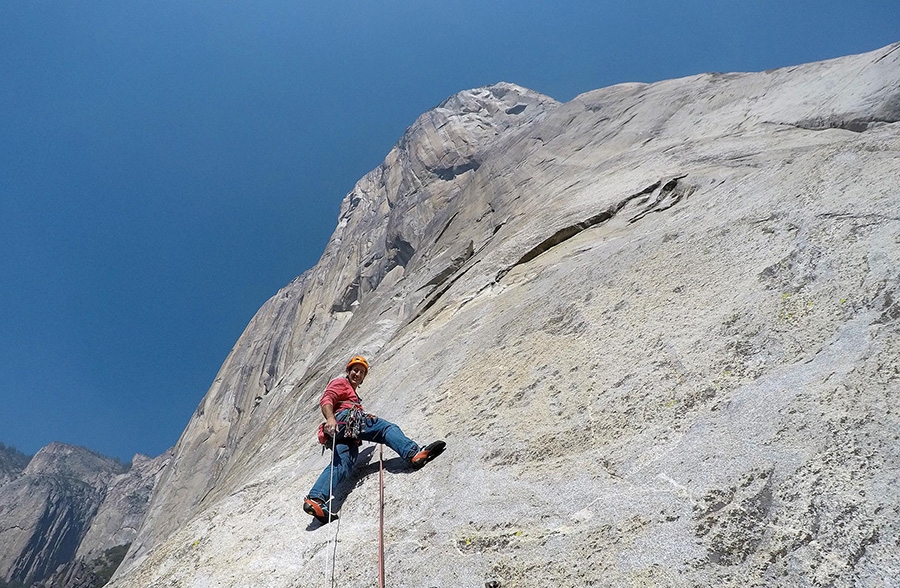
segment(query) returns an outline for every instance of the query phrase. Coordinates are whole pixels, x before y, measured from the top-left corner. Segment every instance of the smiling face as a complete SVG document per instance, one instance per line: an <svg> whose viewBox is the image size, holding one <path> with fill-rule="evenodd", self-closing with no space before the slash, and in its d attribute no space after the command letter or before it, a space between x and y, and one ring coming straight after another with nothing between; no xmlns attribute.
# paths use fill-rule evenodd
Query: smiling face
<svg viewBox="0 0 900 588"><path fill-rule="evenodd" d="M367 374L366 368L360 364L353 364L347 368L347 378L355 390L363 381Z"/></svg>

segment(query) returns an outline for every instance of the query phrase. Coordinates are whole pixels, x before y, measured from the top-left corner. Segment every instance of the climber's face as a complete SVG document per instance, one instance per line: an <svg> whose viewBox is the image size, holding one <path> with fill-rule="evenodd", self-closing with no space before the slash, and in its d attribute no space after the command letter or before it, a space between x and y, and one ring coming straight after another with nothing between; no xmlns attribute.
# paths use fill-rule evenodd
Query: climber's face
<svg viewBox="0 0 900 588"><path fill-rule="evenodd" d="M364 366L360 364L352 364L347 371L347 378L354 389L361 384L366 376L367 372Z"/></svg>

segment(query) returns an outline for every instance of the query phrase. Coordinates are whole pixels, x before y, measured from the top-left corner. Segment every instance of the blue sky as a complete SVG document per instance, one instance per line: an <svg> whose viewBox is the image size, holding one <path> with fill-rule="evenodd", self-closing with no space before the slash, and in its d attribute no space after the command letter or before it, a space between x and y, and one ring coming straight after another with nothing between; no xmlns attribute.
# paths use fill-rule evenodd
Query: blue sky
<svg viewBox="0 0 900 588"><path fill-rule="evenodd" d="M506 80L566 101L585 91L627 81L653 81L711 71L756 71L872 50L900 40L900 13L896 0L848 1L566 1L250 0L3 0L0 7L0 441L31 454L52 441L81 445L128 461L135 452L156 455L173 446L224 359L255 311L282 286L316 263L336 223L340 200L363 174L376 166L417 116L457 91Z"/></svg>

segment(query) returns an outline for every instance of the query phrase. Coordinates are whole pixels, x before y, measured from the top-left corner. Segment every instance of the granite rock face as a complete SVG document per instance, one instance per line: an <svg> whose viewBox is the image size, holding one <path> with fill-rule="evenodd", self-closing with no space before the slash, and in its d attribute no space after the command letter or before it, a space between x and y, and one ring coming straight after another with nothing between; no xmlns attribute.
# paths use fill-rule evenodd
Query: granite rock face
<svg viewBox="0 0 900 588"><path fill-rule="evenodd" d="M8 447L0 443L0 486L1 486L15 479L24 470L31 458L32 457L26 455L12 447Z"/></svg>
<svg viewBox="0 0 900 588"><path fill-rule="evenodd" d="M259 310L225 362L176 447L174 462L162 476L155 508L151 508L134 551L139 557L147 544L154 544L186 522L196 511L229 490L234 482L222 483L244 458L235 459L235 450L246 450L249 435L256 445L267 444L279 418L302 418L307 429L314 415L296 405L298 392L311 399L351 349L374 350L383 346L405 319L397 310L379 318L374 330L353 319L362 301L386 310L397 306L390 291L404 275L406 265L423 243L423 231L436 214L443 214L448 201L466 185L480 164L476 157L480 146L493 144L505 132L533 121L558 103L552 99L510 84L499 84L493 87L459 93L417 119L380 167L367 174L343 201L338 226L318 264L288 285ZM350 331L372 342L366 343L346 338ZM291 437L290 429L281 429L280 434ZM241 480L243 471L234 473Z"/></svg>
<svg viewBox="0 0 900 588"><path fill-rule="evenodd" d="M145 515L155 484L171 457L171 453L168 452L154 459L140 454L135 455L129 470L112 478L106 488L105 498L100 506L76 552L76 559L91 560L100 556L111 548L131 543L135 537L139 526Z"/></svg>
<svg viewBox="0 0 900 588"><path fill-rule="evenodd" d="M45 585L60 588L74 588L68 584L50 579L53 575L59 576L61 570L79 560L84 561L97 558L110 548L130 543L144 514L156 476L168 456L152 459L136 455L132 468L128 469L118 461L103 457L83 448L54 443L42 449L17 474L12 469L11 479L0 488L0 580L21 583L26 586Z"/></svg>
<svg viewBox="0 0 900 588"><path fill-rule="evenodd" d="M58 566L73 558L76 550L104 496L106 486L112 477L124 469L121 464L81 448L54 443L40 450L30 461L19 477L0 488L0 544L4 545L0 558L0 578L29 585L47 578Z"/></svg>
<svg viewBox="0 0 900 588"><path fill-rule="evenodd" d="M363 178L343 202L337 228L319 263L267 301L242 335L186 429L154 493L146 518L111 586L325 586L335 533L340 586L371 586L376 574L377 465L366 447L351 487L337 490L341 526L318 527L301 510L301 500L327 461L314 441L318 396L352 353L369 355L373 367L361 391L367 409L398 423L418 441L446 438L449 449L433 464L413 472L392 455L386 464L386 583L401 586L652 586L894 586L900 572L900 417L900 66L900 43L872 53L760 73L708 74L650 84L625 84L584 94L564 104L508 83L460 93L418 119L378 168Z"/></svg>
<svg viewBox="0 0 900 588"><path fill-rule="evenodd" d="M125 543L108 549L95 557L89 559L79 557L59 567L50 579L40 584L41 588L99 588L106 585L126 554L131 544Z"/></svg>

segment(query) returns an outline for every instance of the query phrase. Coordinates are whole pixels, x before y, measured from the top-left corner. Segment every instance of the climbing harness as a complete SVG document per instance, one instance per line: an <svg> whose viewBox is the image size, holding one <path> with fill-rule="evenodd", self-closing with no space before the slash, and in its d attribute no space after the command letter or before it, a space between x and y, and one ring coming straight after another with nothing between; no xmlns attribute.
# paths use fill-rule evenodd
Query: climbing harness
<svg viewBox="0 0 900 588"><path fill-rule="evenodd" d="M385 584L385 579L384 544L384 485L383 452L383 444L379 444L379 533L378 552L379 576L379 588L384 588Z"/></svg>
<svg viewBox="0 0 900 588"><path fill-rule="evenodd" d="M365 429L367 419L378 419L375 415L369 414L364 412L361 406L357 404L348 409L344 409L338 413L348 411L345 417L346 420L336 421L340 429L340 436L343 442L354 442L358 445L361 443L358 438ZM334 436L328 434L325 430L325 423L321 423L318 427L317 432L317 440L323 446L322 451L323 453L328 444L329 440L333 440ZM339 432L335 431L335 437Z"/></svg>
<svg viewBox="0 0 900 588"><path fill-rule="evenodd" d="M366 414L360 405L355 405L349 409L343 431L343 436L352 439L358 439L359 435L365 428L365 422L367 417L372 416Z"/></svg>

